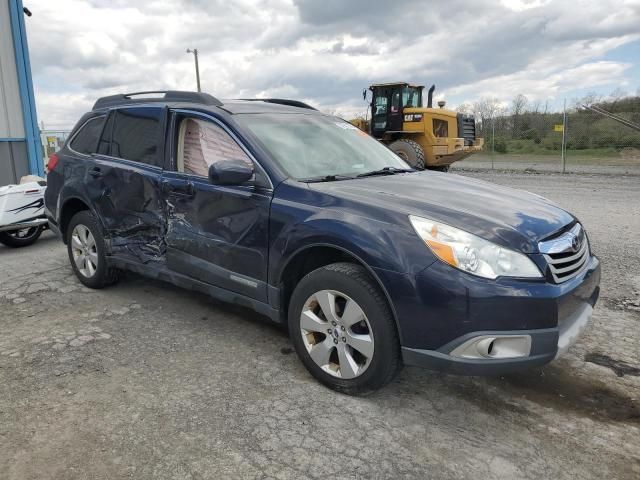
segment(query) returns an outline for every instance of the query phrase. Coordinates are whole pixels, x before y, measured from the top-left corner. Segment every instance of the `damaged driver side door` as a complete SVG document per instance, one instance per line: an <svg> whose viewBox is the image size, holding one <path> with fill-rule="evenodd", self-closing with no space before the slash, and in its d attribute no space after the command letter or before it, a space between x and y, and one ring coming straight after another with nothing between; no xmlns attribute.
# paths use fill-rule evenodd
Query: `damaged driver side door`
<svg viewBox="0 0 640 480"><path fill-rule="evenodd" d="M268 227L272 188L268 178L251 157L248 151L223 123L214 118L188 111L172 112L172 132L171 165L163 173L163 191L167 206L166 259L168 268L176 272L215 286L264 302L267 298ZM209 169L216 162L237 163L254 171L254 177L245 183L217 185L209 180Z"/></svg>

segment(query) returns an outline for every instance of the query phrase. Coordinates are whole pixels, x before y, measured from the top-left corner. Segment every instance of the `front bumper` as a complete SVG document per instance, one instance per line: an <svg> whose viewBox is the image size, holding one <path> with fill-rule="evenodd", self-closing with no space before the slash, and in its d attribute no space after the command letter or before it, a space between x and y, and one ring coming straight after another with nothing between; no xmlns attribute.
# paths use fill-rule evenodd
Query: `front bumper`
<svg viewBox="0 0 640 480"><path fill-rule="evenodd" d="M435 145L432 147L433 153L433 164L438 166L449 165L457 161L461 161L471 155L482 151L484 143L484 139L480 138L475 139L474 145L464 145L464 138L458 139L451 139L459 142L452 145Z"/></svg>
<svg viewBox="0 0 640 480"><path fill-rule="evenodd" d="M597 257L591 257L588 267L577 277L560 284L509 279L499 279L493 282L468 275L437 262L415 277L394 278L389 292L398 321L404 363L446 372L470 375L496 375L543 365L567 351L587 326L599 295L600 265ZM505 355L469 355L467 345L489 338L512 339L527 338L525 353L521 349L511 356L507 347Z"/></svg>
<svg viewBox="0 0 640 480"><path fill-rule="evenodd" d="M586 328L591 318L593 308L590 304L585 304L566 320L559 327L547 329L473 332L459 338L435 351L402 347L403 360L405 364L451 373L467 375L498 375L543 365L550 362L568 350L577 340L580 335ZM467 358L456 355L455 351L462 345L478 337L500 338L523 337L530 337L530 351L524 356L501 358Z"/></svg>

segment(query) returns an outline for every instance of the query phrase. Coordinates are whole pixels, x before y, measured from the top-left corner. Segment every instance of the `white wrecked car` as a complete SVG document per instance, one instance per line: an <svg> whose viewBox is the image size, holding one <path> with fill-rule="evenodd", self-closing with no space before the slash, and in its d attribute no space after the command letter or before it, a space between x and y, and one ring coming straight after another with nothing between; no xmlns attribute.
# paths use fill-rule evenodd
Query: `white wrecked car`
<svg viewBox="0 0 640 480"><path fill-rule="evenodd" d="M38 239L42 232L48 225L44 212L44 194L46 186L46 181L40 177L30 175L21 178L20 184L0 187L0 243L12 247L21 247L30 245Z"/></svg>

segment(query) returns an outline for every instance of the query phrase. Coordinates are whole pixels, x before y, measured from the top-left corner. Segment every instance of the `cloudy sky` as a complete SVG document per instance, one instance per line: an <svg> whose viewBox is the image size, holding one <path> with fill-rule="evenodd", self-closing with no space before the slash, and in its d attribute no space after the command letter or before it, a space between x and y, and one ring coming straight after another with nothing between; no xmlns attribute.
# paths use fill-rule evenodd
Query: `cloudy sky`
<svg viewBox="0 0 640 480"><path fill-rule="evenodd" d="M38 113L46 128L70 128L99 96L112 93L159 89L196 89L192 55L185 53L186 48L199 48L202 89L221 98L272 96L302 99L325 110L348 116L365 110L360 92L372 82L402 80L428 85L436 83L438 98L444 98L451 106L485 97L495 97L506 102L519 93L557 108L564 97L575 98L592 91L607 94L618 88L633 94L640 89L640 0L450 0L446 1L326 0L169 0L162 1L82 0L22 0L34 15L26 19Z"/></svg>

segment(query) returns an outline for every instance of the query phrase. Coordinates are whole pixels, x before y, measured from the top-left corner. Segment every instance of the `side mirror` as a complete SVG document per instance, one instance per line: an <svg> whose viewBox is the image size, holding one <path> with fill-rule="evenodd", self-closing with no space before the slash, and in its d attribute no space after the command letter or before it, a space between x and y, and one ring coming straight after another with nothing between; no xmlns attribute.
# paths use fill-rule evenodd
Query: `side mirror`
<svg viewBox="0 0 640 480"><path fill-rule="evenodd" d="M226 160L224 161L216 162L209 166L208 173L209 180L212 184L225 185L240 185L252 179L254 174L254 168L242 160Z"/></svg>

